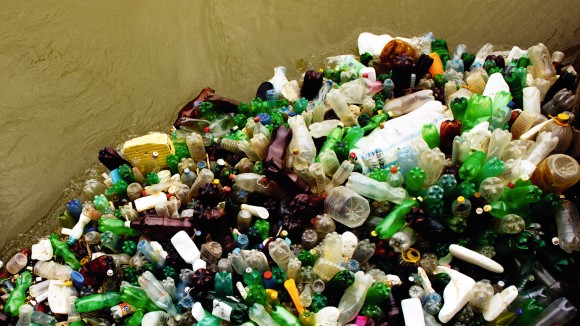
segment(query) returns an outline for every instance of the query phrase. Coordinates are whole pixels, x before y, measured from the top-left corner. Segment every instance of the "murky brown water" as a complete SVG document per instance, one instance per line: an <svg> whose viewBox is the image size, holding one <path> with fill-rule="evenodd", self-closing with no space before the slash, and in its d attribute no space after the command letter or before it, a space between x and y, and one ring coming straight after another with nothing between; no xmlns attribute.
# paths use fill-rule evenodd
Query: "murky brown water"
<svg viewBox="0 0 580 326"><path fill-rule="evenodd" d="M205 86L213 86L221 95L246 100L254 96L257 85L270 77L275 66L285 65L291 80L308 68L317 68L325 56L355 52L358 33L365 31L412 37L432 30L437 38L445 38L452 50L459 43L465 43L471 53L488 41L506 50L514 44L524 48L542 41L551 50L561 50L576 57L580 48L580 4L577 0L563 1L512 1L489 5L485 2L446 1L442 4L423 1L322 1L139 1L102 1L87 3L72 1L26 1L6 0L0 13L0 179L0 246L7 245L2 252L8 253L29 244L38 236L45 235L56 226L54 215L63 210L67 200L79 195L84 180L101 172L97 159L98 150L105 146L116 146L133 136L168 128L180 106Z"/></svg>

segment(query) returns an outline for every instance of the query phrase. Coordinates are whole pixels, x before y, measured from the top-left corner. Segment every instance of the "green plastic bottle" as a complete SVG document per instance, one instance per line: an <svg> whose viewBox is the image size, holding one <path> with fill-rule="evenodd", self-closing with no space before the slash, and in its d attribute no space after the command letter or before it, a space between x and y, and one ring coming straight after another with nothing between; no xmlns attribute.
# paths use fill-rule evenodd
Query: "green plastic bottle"
<svg viewBox="0 0 580 326"><path fill-rule="evenodd" d="M481 122L488 120L492 115L493 112L492 101L490 97L485 96L477 94L471 96L468 102L467 109L466 108L464 119L462 120L463 130L468 131L472 129L476 125Z"/></svg>
<svg viewBox="0 0 580 326"><path fill-rule="evenodd" d="M407 188L408 193L412 195L417 195L421 190L423 186L426 176L425 172L419 167L414 167L406 174L405 181Z"/></svg>
<svg viewBox="0 0 580 326"><path fill-rule="evenodd" d="M247 286L258 285L262 285L262 278L260 273L258 270L248 267L245 271L243 275L243 278L244 282Z"/></svg>
<svg viewBox="0 0 580 326"><path fill-rule="evenodd" d="M467 108L468 102L469 101L465 98L463 97L459 97L454 99L450 106L453 114L454 119L461 121L463 121L465 116L465 112Z"/></svg>
<svg viewBox="0 0 580 326"><path fill-rule="evenodd" d="M375 230L378 235L380 239L387 239L391 237L404 226L406 222L404 217L412 210L410 208L420 206L416 200L405 200L400 204L394 207L392 211L376 226Z"/></svg>
<svg viewBox="0 0 580 326"><path fill-rule="evenodd" d="M380 124L388 120L388 116L389 115L381 113L371 117L369 121L362 129L363 130L365 134L367 134L371 132L375 129L380 127Z"/></svg>
<svg viewBox="0 0 580 326"><path fill-rule="evenodd" d="M387 284L381 282L377 282L370 287L367 293L365 300L365 305L378 305L390 297L391 289Z"/></svg>
<svg viewBox="0 0 580 326"><path fill-rule="evenodd" d="M511 326L523 326L530 325L532 320L538 315L542 312L543 308L540 303L539 303L534 299L530 299L524 303L520 309L522 310L522 314L515 319Z"/></svg>
<svg viewBox="0 0 580 326"><path fill-rule="evenodd" d="M277 306L274 306L270 314L273 319L278 323L281 325L290 326L301 326L301 324L298 318L285 308L279 305L275 305Z"/></svg>
<svg viewBox="0 0 580 326"><path fill-rule="evenodd" d="M270 225L268 221L260 219L259 219L255 222L254 227L258 232L258 235L259 233L261 239L264 240L269 237Z"/></svg>
<svg viewBox="0 0 580 326"><path fill-rule="evenodd" d="M504 170L504 162L497 158L498 157L494 157L489 160L483 164L477 175L473 181L477 187L482 183L484 179L491 177L495 177L501 174Z"/></svg>
<svg viewBox="0 0 580 326"><path fill-rule="evenodd" d="M348 269L337 272L326 284L325 289L328 293L339 293L344 292L344 290L353 284L355 280L354 275Z"/></svg>
<svg viewBox="0 0 580 326"><path fill-rule="evenodd" d="M82 320L78 320L80 321L75 321L69 324L69 326L86 326L86 323ZM130 325L130 326L134 326L139 325L141 324L141 320L139 320L139 324L134 324ZM125 325L129 326L127 323Z"/></svg>
<svg viewBox="0 0 580 326"><path fill-rule="evenodd" d="M461 179L469 181L473 180L476 177L484 163L485 163L486 155L483 151L475 151L467 158L459 170L459 175Z"/></svg>
<svg viewBox="0 0 580 326"><path fill-rule="evenodd" d="M422 130L422 137L428 145L430 149L441 146L440 145L440 138L439 133L436 126L434 124L431 123L423 125Z"/></svg>
<svg viewBox="0 0 580 326"><path fill-rule="evenodd" d="M216 273L214 280L214 287L216 292L218 296L222 297L229 296L233 295L233 288L232 277L231 272L223 271Z"/></svg>
<svg viewBox="0 0 580 326"><path fill-rule="evenodd" d="M140 231L125 226L125 222L121 220L117 219L109 218L101 218L98 223L98 231L103 232L109 231L118 235L126 235L130 237L135 237L140 235Z"/></svg>
<svg viewBox="0 0 580 326"><path fill-rule="evenodd" d="M105 292L105 293L86 296L81 298L77 298L74 303L75 308L77 312L82 313L94 311L112 307L120 303L121 301L119 293L113 292Z"/></svg>
<svg viewBox="0 0 580 326"><path fill-rule="evenodd" d="M81 265L75 255L69 249L68 245L60 240L57 234L52 233L49 239L55 255L63 259L67 265L71 267L74 271L80 269Z"/></svg>
<svg viewBox="0 0 580 326"><path fill-rule="evenodd" d="M349 149L349 150L353 149L355 145L364 135L365 131L359 126L352 126L348 131L342 140L342 141L346 143Z"/></svg>
<svg viewBox="0 0 580 326"><path fill-rule="evenodd" d="M122 286L120 289L119 295L120 300L129 304L139 309L141 309L147 312L150 311L159 311L164 310L159 307L149 298L144 290L140 287L128 285L129 286Z"/></svg>
<svg viewBox="0 0 580 326"><path fill-rule="evenodd" d="M143 310L137 310L137 311L133 313L133 315L125 320L125 326L137 326L141 325L144 314L145 316L145 311Z"/></svg>
<svg viewBox="0 0 580 326"><path fill-rule="evenodd" d="M527 69L522 67L520 67L511 69L509 74L503 77L510 88L510 92L513 97L513 101L515 102L517 107L522 107L523 94L523 90L526 86Z"/></svg>
<svg viewBox="0 0 580 326"><path fill-rule="evenodd" d="M28 270L24 270L19 276L15 282L15 286L5 303L4 311L11 316L18 316L19 312L19 308L23 305L26 299L26 293L31 285L32 283L32 273Z"/></svg>
<svg viewBox="0 0 580 326"><path fill-rule="evenodd" d="M334 145L338 142L342 140L343 130L342 126L337 126L330 131L325 141L320 149L319 153L323 152L327 149L333 149ZM319 161L318 157L317 156L317 161Z"/></svg>

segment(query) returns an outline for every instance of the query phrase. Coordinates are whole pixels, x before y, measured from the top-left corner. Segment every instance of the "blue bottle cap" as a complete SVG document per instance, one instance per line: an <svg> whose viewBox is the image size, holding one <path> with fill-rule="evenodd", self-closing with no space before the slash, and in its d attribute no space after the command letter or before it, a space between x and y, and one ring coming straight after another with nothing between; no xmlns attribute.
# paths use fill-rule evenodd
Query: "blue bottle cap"
<svg viewBox="0 0 580 326"><path fill-rule="evenodd" d="M287 114L289 115L287 116L292 117L296 115L296 112L292 111Z"/></svg>
<svg viewBox="0 0 580 326"><path fill-rule="evenodd" d="M201 170L201 169L206 168L207 165L205 161L201 161L197 162L197 168Z"/></svg>
<svg viewBox="0 0 580 326"><path fill-rule="evenodd" d="M271 119L269 115L270 114L265 113L261 113L257 115L260 121L263 125L267 125L271 123Z"/></svg>
<svg viewBox="0 0 580 326"><path fill-rule="evenodd" d="M82 287L84 283L84 277L81 273L77 271L73 271L70 276L74 286L77 290L80 290Z"/></svg>

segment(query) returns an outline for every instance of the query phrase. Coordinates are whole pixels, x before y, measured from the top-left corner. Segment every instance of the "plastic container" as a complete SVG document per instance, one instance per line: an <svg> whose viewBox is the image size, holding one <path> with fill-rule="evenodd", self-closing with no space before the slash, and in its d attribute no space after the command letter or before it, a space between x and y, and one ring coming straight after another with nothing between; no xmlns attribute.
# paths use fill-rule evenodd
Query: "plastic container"
<svg viewBox="0 0 580 326"><path fill-rule="evenodd" d="M20 253L18 253L12 257L6 264L5 267L8 272L12 274L16 274L22 270L27 264L28 263L28 259L25 254Z"/></svg>
<svg viewBox="0 0 580 326"><path fill-rule="evenodd" d="M324 202L325 210L329 215L331 217L338 222L350 227L356 227L362 225L366 220L370 212L368 201L354 191L344 186L340 186L331 190L328 194Z"/></svg>

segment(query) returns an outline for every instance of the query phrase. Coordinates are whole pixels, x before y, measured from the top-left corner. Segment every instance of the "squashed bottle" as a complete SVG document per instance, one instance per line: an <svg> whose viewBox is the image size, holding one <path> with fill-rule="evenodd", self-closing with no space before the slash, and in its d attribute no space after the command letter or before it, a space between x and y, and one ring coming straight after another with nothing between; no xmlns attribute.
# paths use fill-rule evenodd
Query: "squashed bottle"
<svg viewBox="0 0 580 326"><path fill-rule="evenodd" d="M353 320L361 309L368 291L374 281L372 276L360 271L355 274L355 279L354 284L347 288L338 305L340 313L338 320L338 325L344 325Z"/></svg>

